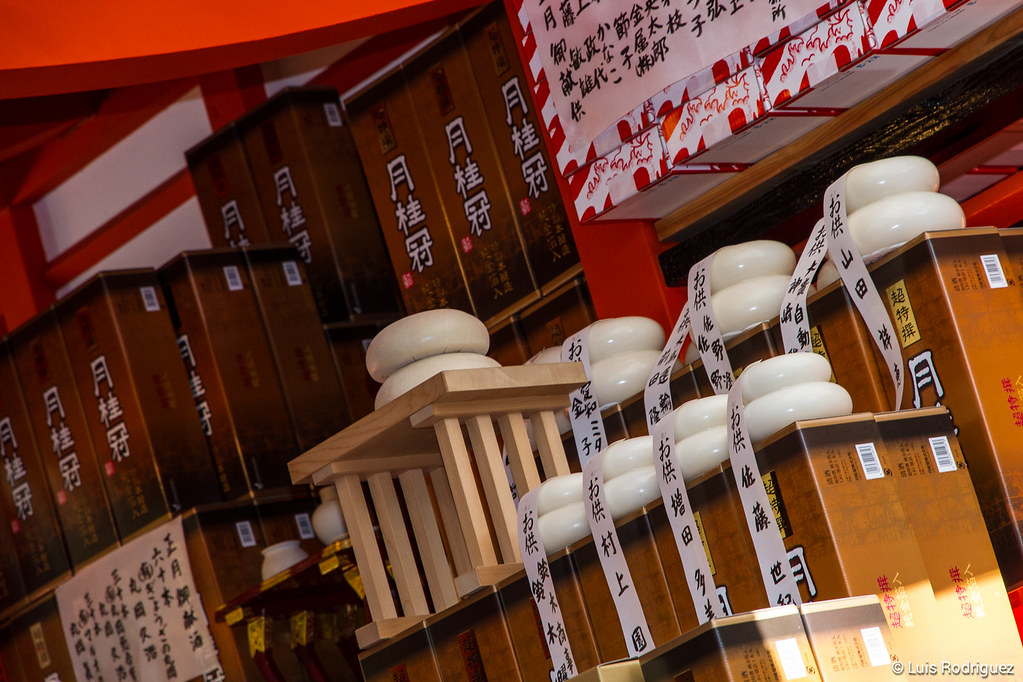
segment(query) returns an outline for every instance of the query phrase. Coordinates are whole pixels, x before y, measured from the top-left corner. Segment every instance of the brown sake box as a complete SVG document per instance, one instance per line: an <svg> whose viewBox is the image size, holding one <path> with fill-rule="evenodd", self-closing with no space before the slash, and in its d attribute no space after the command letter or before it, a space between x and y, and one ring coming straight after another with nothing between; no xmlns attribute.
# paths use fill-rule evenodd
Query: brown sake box
<svg viewBox="0 0 1023 682"><path fill-rule="evenodd" d="M401 73L396 73L345 102L355 141L380 223L391 264L406 310L411 313L437 308L454 308L473 313L473 307L451 233L447 226L448 217L438 194L427 154L415 123L415 109L420 105L412 100Z"/></svg>
<svg viewBox="0 0 1023 682"><path fill-rule="evenodd" d="M546 294L579 270L579 260L566 211L555 181L556 168L552 163L542 139L542 124L530 93L530 85L515 45L515 39L504 8L499 4L490 4L460 26L461 37L470 62L481 104L486 115L524 241L534 277Z"/></svg>
<svg viewBox="0 0 1023 682"><path fill-rule="evenodd" d="M317 310L312 290L296 251L292 247L263 246L244 249L251 282L273 355L300 451L307 451L351 423L344 405L344 396L339 378L333 368L333 361Z"/></svg>
<svg viewBox="0 0 1023 682"><path fill-rule="evenodd" d="M441 675L437 656L433 649L425 620L403 632L360 654L359 657L365 682L441 682L447 679Z"/></svg>
<svg viewBox="0 0 1023 682"><path fill-rule="evenodd" d="M725 350L731 363L733 374L738 376L748 364L784 353L780 335L771 330L770 323L762 323L742 332L725 342ZM700 396L708 397L714 395L716 391L703 365L703 361L697 357L691 364Z"/></svg>
<svg viewBox="0 0 1023 682"><path fill-rule="evenodd" d="M892 680L891 663L899 658L894 646L882 607L875 595L803 603L799 608L805 630L818 665L818 671L825 682ZM943 649L939 654L948 657Z"/></svg>
<svg viewBox="0 0 1023 682"><path fill-rule="evenodd" d="M219 651L220 660L228 679L260 679L259 673L249 653L246 629L243 625L233 626L233 619L229 617L227 623L215 621L215 612L218 606L247 590L257 587L261 584L262 549L266 547L256 510L250 499L240 501L207 505L188 510L183 516L187 547L196 587L201 594L208 621Z"/></svg>
<svg viewBox="0 0 1023 682"><path fill-rule="evenodd" d="M846 388L852 399L854 412L871 412L891 409L893 405L894 391L889 373L875 358L875 344L841 281L830 284L809 297L806 305L813 351L828 359L832 367L833 381ZM780 339L780 329L776 318L772 323Z"/></svg>
<svg viewBox="0 0 1023 682"><path fill-rule="evenodd" d="M723 617L708 622L643 656L639 660L645 680L673 680L677 682L737 682L799 679L821 680L796 606L784 606Z"/></svg>
<svg viewBox="0 0 1023 682"><path fill-rule="evenodd" d="M1016 286L1020 285L1019 277L1023 270L1023 228L1018 227L999 229L998 234L1001 239L1007 256L1010 271L1006 273Z"/></svg>
<svg viewBox="0 0 1023 682"><path fill-rule="evenodd" d="M234 248L270 242L271 240L252 174L236 125L233 121L184 153L212 246Z"/></svg>
<svg viewBox="0 0 1023 682"><path fill-rule="evenodd" d="M193 394L214 460L222 493L226 499L233 499L253 491L291 485L286 463L299 454L269 341L264 329L243 254L235 250L220 249L183 253L158 271L168 300L178 335L178 345L193 387Z"/></svg>
<svg viewBox="0 0 1023 682"><path fill-rule="evenodd" d="M641 509L616 522L620 551L626 559L629 569L652 639L647 648L663 644L681 634L672 601L670 589L660 558L648 515ZM589 537L570 546L583 595L597 641L602 662L609 662L630 656L614 602L597 553L603 550Z"/></svg>
<svg viewBox="0 0 1023 682"><path fill-rule="evenodd" d="M521 675L501 602L495 587L489 586L426 620L428 634L436 656L441 678L445 680L467 680L471 682L488 679L503 680L526 680Z"/></svg>
<svg viewBox="0 0 1023 682"><path fill-rule="evenodd" d="M399 307L378 222L352 140L352 132L343 119L336 90L328 87L287 88L241 118L237 124L272 241L288 241L296 248L304 261L319 312L324 321L337 321L359 316L396 312Z"/></svg>
<svg viewBox="0 0 1023 682"><path fill-rule="evenodd" d="M490 347L487 355L496 360L503 366L524 364L531 356L519 316L514 314L504 322L490 330Z"/></svg>
<svg viewBox="0 0 1023 682"><path fill-rule="evenodd" d="M897 490L921 551L944 625L952 636L956 650L961 656L1023 665L1023 651L1008 597L986 529L963 453L960 448L949 413L944 406L875 414L875 418L884 441Z"/></svg>
<svg viewBox="0 0 1023 682"><path fill-rule="evenodd" d="M0 630L0 682L18 682L28 680L22 670L14 632L12 628L6 627Z"/></svg>
<svg viewBox="0 0 1023 682"><path fill-rule="evenodd" d="M48 680L76 680L71 657L66 645L64 632L58 610L56 596L51 594L32 605L14 620L13 625L16 646L18 651L23 679L44 682Z"/></svg>
<svg viewBox="0 0 1023 682"><path fill-rule="evenodd" d="M353 422L373 412L376 394L380 386L369 374L366 368L366 351L372 339L388 322L347 322L327 324L323 327L341 383L344 394L344 401L350 421Z"/></svg>
<svg viewBox="0 0 1023 682"><path fill-rule="evenodd" d="M473 66L457 32L452 32L403 67L410 95L417 104L414 113L461 264L477 316L490 327L538 298L540 294L531 274L517 218L519 211L508 194L502 167L473 74Z"/></svg>
<svg viewBox="0 0 1023 682"><path fill-rule="evenodd" d="M0 515L11 532L11 544L6 547L13 547L13 552L3 552L5 556L16 557L25 591L32 598L48 589L68 575L70 567L43 462L31 425L27 409L16 374L9 345L5 339L0 341L0 451L6 464L11 463L13 480L7 479L0 495Z"/></svg>
<svg viewBox="0 0 1023 682"><path fill-rule="evenodd" d="M55 308L96 451L104 471L104 481L119 534L124 539L182 509L220 499L213 464L196 413L188 377L182 365L172 322L155 273L151 268L98 274L59 302Z"/></svg>
<svg viewBox="0 0 1023 682"><path fill-rule="evenodd" d="M1018 351L1018 332L1023 326L1023 299L1019 292L1019 277L1005 251L1000 231L993 228L973 228L923 234L871 266L870 271L891 317L902 354L906 384L901 408L943 405L948 408L959 431L959 439L1006 585L1011 589L1023 583L1023 512L1016 501L1023 495L1023 459L1009 454L1017 451L1023 431L1023 382L1017 383L1023 371L1023 360ZM983 259L1000 267L1007 286L992 289Z"/></svg>
<svg viewBox="0 0 1023 682"><path fill-rule="evenodd" d="M18 557L14 552L5 550L13 545L13 536L12 529L6 518L0 518L0 547L6 548L0 552L0 622L4 621L12 613L27 604L26 591L21 574Z"/></svg>
<svg viewBox="0 0 1023 682"><path fill-rule="evenodd" d="M316 538L311 522L311 517L317 505L316 499L308 487L294 486L290 488L254 495L253 499L263 538L266 546L298 539L303 550L310 554L320 551L324 545Z"/></svg>
<svg viewBox="0 0 1023 682"><path fill-rule="evenodd" d="M552 669L547 639L526 575L523 571L497 585L523 681L551 679ZM563 548L548 555L548 561L570 648L578 670L586 670L595 666L600 662L596 638L579 583L579 577L569 549Z"/></svg>
<svg viewBox="0 0 1023 682"><path fill-rule="evenodd" d="M741 508L730 463L727 462L687 482L686 487L703 547L707 556L717 594L711 597L725 616L769 606L750 537ZM662 567L667 580L677 619L683 633L698 626L699 622L668 515L675 510L666 508L662 501L656 501L647 508ZM776 497L779 505L784 503Z"/></svg>
<svg viewBox="0 0 1023 682"><path fill-rule="evenodd" d="M521 312L522 325L531 354L535 354L549 347L561 345L567 338L598 319L584 279L579 278L544 296L541 300Z"/></svg>
<svg viewBox="0 0 1023 682"><path fill-rule="evenodd" d="M883 604L896 646L909 660L924 660L949 639L942 625L924 561L892 477L885 470L888 460L880 433L871 414L862 414L796 422L754 445L761 475L772 478L775 495L785 502L778 505L774 521L761 532L782 532L789 561L803 601L876 594ZM875 455L871 458L864 454L871 444Z"/></svg>
<svg viewBox="0 0 1023 682"><path fill-rule="evenodd" d="M640 665L637 660L624 660L610 663L606 663L582 672L573 678L577 682L645 682Z"/></svg>
<svg viewBox="0 0 1023 682"><path fill-rule="evenodd" d="M37 445L41 444L41 457L71 565L76 568L118 545L117 535L101 471L89 433L86 414L78 395L73 372L54 312L51 307L23 325L9 336L10 346Z"/></svg>

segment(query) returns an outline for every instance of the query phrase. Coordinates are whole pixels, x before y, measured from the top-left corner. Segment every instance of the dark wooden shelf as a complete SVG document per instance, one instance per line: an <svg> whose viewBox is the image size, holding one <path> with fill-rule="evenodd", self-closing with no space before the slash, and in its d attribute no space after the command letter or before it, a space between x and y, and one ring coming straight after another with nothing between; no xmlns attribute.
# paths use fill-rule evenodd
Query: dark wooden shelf
<svg viewBox="0 0 1023 682"><path fill-rule="evenodd" d="M661 268L668 286L683 286L690 266L723 245L759 238L782 224L819 206L828 184L855 164L897 154L920 154L939 162L962 150L962 146L1019 118L1023 102L1023 9L1019 9L837 117L656 223L659 240L680 243L659 256Z"/></svg>

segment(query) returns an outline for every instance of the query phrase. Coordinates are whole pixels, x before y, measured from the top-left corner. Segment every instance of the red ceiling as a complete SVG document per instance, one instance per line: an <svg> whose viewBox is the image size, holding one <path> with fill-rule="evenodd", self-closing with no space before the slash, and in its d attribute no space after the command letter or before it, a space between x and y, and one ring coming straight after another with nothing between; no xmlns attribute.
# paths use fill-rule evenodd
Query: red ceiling
<svg viewBox="0 0 1023 682"><path fill-rule="evenodd" d="M152 0L148 2L127 2L123 0L99 0L89 3L69 3L64 0L4 3L6 29L0 57L0 99L15 98L91 90L176 78L260 63L369 35L385 33L482 4L482 0L375 0L371 2L327 2L283 3L272 0Z"/></svg>

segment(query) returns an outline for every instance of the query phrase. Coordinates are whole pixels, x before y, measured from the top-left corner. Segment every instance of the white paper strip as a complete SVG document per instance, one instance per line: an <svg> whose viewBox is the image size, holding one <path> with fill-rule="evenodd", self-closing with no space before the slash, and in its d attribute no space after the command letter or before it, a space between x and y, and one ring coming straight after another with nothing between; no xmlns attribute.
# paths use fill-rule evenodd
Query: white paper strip
<svg viewBox="0 0 1023 682"><path fill-rule="evenodd" d="M78 679L188 680L205 675L219 667L217 652L191 571L181 518L178 517L134 540L87 566L55 591L68 649Z"/></svg>
<svg viewBox="0 0 1023 682"><path fill-rule="evenodd" d="M562 362L582 362L587 379L586 383L571 393L569 412L577 454L581 465L585 465L588 459L605 448L607 443L606 435L597 400L592 390L591 372L588 346L589 326L567 339L562 346Z"/></svg>
<svg viewBox="0 0 1023 682"><path fill-rule="evenodd" d="M794 271L790 285L782 301L779 318L785 353L804 352L813 352L809 321L806 306L807 292L823 261L826 251L826 236L827 224L823 217L815 226Z"/></svg>
<svg viewBox="0 0 1023 682"><path fill-rule="evenodd" d="M904 384L901 352L896 342L897 338L882 300L849 231L844 193L847 173L827 187L824 203L825 219L828 224L827 240L829 256L836 266L843 282L858 311L885 360L895 388L894 410L901 409Z"/></svg>
<svg viewBox="0 0 1023 682"><path fill-rule="evenodd" d="M734 377L721 334L714 317L710 297L709 272L712 255L703 259L691 268L688 277L689 305L695 343L710 382L716 394L726 393L734 382Z"/></svg>
<svg viewBox="0 0 1023 682"><path fill-rule="evenodd" d="M674 422L673 416L674 408L670 390L671 370L678 357L690 330L690 309L687 305L679 317L655 366L644 390L644 404L649 432L652 437L660 469L658 480L663 502L686 576L691 598L700 624L723 614L718 605L717 590L712 577L708 559L701 542L695 519L681 472L675 447Z"/></svg>
<svg viewBox="0 0 1023 682"><path fill-rule="evenodd" d="M520 552L534 602L538 610L553 667L552 679L568 679L575 676L577 672L560 607L556 595L544 546L540 537L537 513L538 488L534 488L520 499L518 509L519 531L518 537Z"/></svg>
<svg viewBox="0 0 1023 682"><path fill-rule="evenodd" d="M623 553L615 525L608 508L604 486L603 463L604 452L600 452L590 458L583 469L584 492L587 502L587 517L594 543L619 620L630 657L636 657L653 647L653 642L628 564Z"/></svg>
<svg viewBox="0 0 1023 682"><path fill-rule="evenodd" d="M727 406L731 437L729 441L729 456L745 517L753 543L766 592L771 605L800 604L801 598L791 570L790 561L768 497L745 423L741 392L741 377L729 392Z"/></svg>

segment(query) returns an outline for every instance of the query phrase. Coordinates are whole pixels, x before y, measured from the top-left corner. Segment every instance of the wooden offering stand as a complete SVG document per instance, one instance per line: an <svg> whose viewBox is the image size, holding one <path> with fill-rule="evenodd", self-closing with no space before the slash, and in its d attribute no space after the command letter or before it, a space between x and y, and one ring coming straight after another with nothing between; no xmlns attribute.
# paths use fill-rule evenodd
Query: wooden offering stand
<svg viewBox="0 0 1023 682"><path fill-rule="evenodd" d="M516 513L494 425L498 422L517 491L522 495L542 482L524 423L529 419L545 479L570 472L553 412L569 406L569 393L586 381L581 363L557 363L441 372L288 463L293 483L335 484L365 589L371 623L355 633L360 647L367 648L402 631L431 615L416 561L422 566L434 611L439 613L482 586L498 583L522 568L518 549ZM398 615L362 485L367 482L403 613ZM412 548L394 481L398 478L418 552Z"/></svg>

